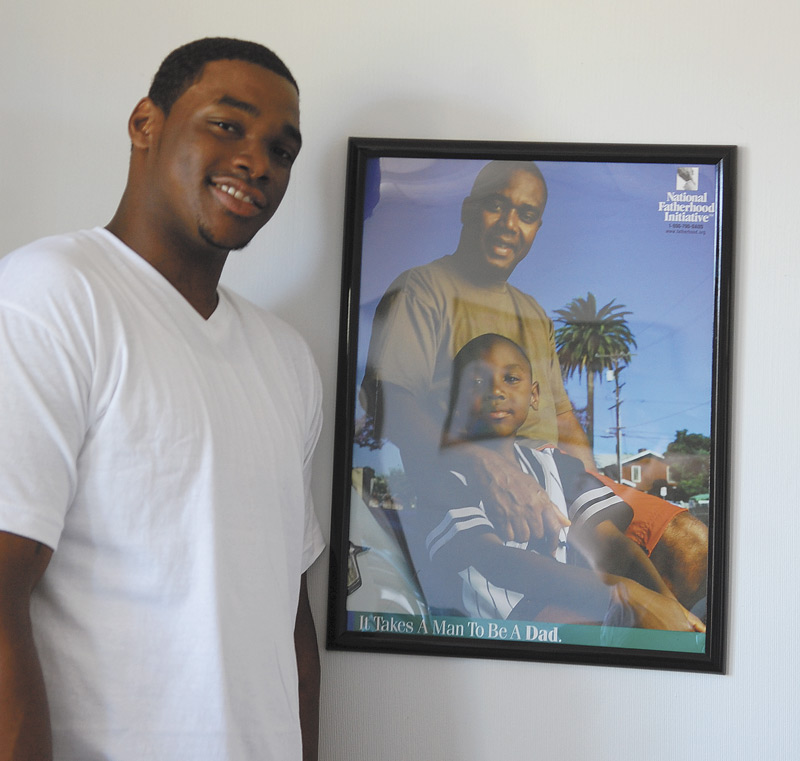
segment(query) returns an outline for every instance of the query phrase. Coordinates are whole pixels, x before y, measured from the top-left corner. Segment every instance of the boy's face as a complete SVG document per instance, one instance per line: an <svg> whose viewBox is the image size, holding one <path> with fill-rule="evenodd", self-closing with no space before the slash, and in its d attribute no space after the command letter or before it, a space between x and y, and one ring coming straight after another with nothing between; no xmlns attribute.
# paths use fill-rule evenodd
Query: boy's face
<svg viewBox="0 0 800 761"><path fill-rule="evenodd" d="M460 382L460 410L464 417L464 427L469 438L490 438L514 436L526 419L529 408L538 406L538 383L533 381L526 361L516 348L503 342L493 343L476 361L466 366Z"/></svg>

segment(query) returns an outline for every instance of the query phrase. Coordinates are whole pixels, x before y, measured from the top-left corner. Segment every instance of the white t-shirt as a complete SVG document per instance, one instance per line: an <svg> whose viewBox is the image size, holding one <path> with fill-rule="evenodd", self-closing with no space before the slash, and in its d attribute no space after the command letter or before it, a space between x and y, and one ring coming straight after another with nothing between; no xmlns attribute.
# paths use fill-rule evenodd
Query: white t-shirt
<svg viewBox="0 0 800 761"><path fill-rule="evenodd" d="M310 462L321 424L321 386L316 366L303 340L281 321L221 287L217 310L205 321L157 271L103 228L36 241L0 261L0 529L44 542L56 550L31 604L35 634L48 690L56 760L300 759L301 749L293 633L300 577L324 546L309 492Z"/></svg>

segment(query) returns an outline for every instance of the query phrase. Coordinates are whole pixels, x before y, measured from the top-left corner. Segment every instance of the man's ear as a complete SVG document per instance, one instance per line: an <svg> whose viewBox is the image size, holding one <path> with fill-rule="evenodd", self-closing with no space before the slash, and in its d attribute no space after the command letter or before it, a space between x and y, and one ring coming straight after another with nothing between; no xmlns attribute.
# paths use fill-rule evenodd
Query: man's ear
<svg viewBox="0 0 800 761"><path fill-rule="evenodd" d="M164 121L164 112L147 96L138 102L129 119L128 128L129 134L133 147L146 150L151 146Z"/></svg>
<svg viewBox="0 0 800 761"><path fill-rule="evenodd" d="M474 205L471 197L466 197L462 203L460 220L462 225L466 225L471 220L474 215Z"/></svg>
<svg viewBox="0 0 800 761"><path fill-rule="evenodd" d="M533 410L538 411L539 401L539 386L538 381L533 381L531 388L531 396L530 405Z"/></svg>

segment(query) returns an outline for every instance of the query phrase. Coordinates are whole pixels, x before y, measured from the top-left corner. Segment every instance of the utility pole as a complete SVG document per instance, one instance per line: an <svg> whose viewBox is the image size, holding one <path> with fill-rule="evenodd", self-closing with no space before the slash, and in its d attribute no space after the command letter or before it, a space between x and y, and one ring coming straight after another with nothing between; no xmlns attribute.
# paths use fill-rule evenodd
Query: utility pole
<svg viewBox="0 0 800 761"><path fill-rule="evenodd" d="M616 354L613 358L614 365L613 369L607 371L607 380L610 380L609 375L613 375L613 379L615 383L615 404L607 409L615 409L615 418L616 424L614 429L615 433L616 447L617 482L622 483L621 456L621 434L622 428L620 424L620 409L622 402L620 398L620 393L625 384L619 383L619 374L622 368L620 366L620 357Z"/></svg>

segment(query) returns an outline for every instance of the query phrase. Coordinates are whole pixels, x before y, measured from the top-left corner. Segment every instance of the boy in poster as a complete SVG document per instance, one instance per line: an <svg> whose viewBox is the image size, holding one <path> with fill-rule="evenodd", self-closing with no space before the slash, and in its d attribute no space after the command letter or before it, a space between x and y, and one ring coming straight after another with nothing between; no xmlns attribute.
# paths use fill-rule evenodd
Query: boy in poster
<svg viewBox="0 0 800 761"><path fill-rule="evenodd" d="M551 551L537 542L504 541L485 512L481 487L470 484L464 474L450 470L449 500L442 502L438 495L408 515L407 533L429 603L438 603L471 618L536 620L554 623L614 623L637 627L704 632L705 626L675 600L643 552L623 534L632 517L632 509L585 469L579 461L550 446L534 447L528 441L516 438L531 409L537 410L539 385L532 375L531 365L521 348L507 337L486 333L468 342L454 358L449 408L441 443L446 450L467 442L493 451L539 484L572 525L561 530L557 548ZM434 598L453 586L457 576L461 581L461 600Z"/></svg>

